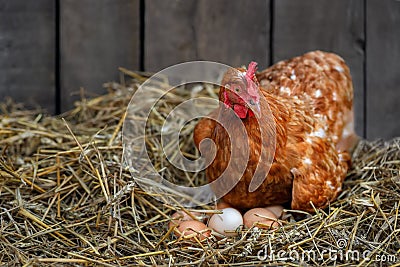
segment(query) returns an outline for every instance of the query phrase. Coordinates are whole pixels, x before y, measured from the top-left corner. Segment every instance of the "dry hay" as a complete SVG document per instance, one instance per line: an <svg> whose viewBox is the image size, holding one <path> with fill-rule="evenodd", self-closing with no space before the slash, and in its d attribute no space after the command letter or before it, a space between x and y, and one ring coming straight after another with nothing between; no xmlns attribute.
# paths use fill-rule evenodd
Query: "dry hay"
<svg viewBox="0 0 400 267"><path fill-rule="evenodd" d="M0 133L0 263L21 266L71 265L80 266L94 265L109 266L143 265L160 266L215 265L244 266L285 264L295 266L302 263L321 266L336 265L389 265L400 260L400 229L398 219L400 199L400 138L389 141L360 142L353 155L353 167L349 174L339 199L327 209L317 211L316 215L294 216L289 216L278 230L238 229L238 237L218 239L214 236L201 242L176 237L167 226L171 215L178 207L169 206L159 202L132 182L131 174L123 167L122 158L121 129L125 110L132 95L139 85L147 77L124 70L126 82L105 84L110 93L93 99L84 99L77 104L75 109L59 117L46 116L37 111L28 111L10 102L1 103ZM178 181L188 185L192 183L204 183L204 175L181 177ZM191 145L191 135L189 130L183 133L183 142ZM196 209L209 213L214 211L211 205ZM208 95L216 93L209 88L198 93ZM159 125L155 118L150 124ZM368 252L369 259L362 257Z"/></svg>

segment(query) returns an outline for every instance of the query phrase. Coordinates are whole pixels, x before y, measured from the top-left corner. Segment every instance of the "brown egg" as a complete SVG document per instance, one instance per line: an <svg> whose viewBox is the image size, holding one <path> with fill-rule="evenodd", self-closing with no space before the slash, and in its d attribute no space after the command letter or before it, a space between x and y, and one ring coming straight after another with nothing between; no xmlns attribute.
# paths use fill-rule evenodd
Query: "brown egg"
<svg viewBox="0 0 400 267"><path fill-rule="evenodd" d="M223 201L220 201L220 202L216 204L216 208L217 210L221 210L227 208L232 208L230 207L232 206L227 203Z"/></svg>
<svg viewBox="0 0 400 267"><path fill-rule="evenodd" d="M184 238L188 238L193 241L195 241L195 237L197 237L199 241L203 240L211 235L211 230L207 228L207 226L203 223L198 221L192 220L188 220L180 223L178 227L175 230L175 235L179 237L184 235Z"/></svg>
<svg viewBox="0 0 400 267"><path fill-rule="evenodd" d="M170 228L174 226L178 226L181 222L191 220L193 220L193 218L183 211L177 211L171 216L172 220L169 222L168 227ZM197 212L192 212L190 213L195 219L198 215L199 217L201 214Z"/></svg>
<svg viewBox="0 0 400 267"><path fill-rule="evenodd" d="M277 218L280 218L283 214L283 206L279 205L273 205L265 207L265 208L269 210L275 214Z"/></svg>
<svg viewBox="0 0 400 267"><path fill-rule="evenodd" d="M277 219L277 217L273 212L265 208L255 208L246 212L243 217L244 221L244 225L250 228L254 225L260 228L264 228L267 229L272 228L276 228L280 225L275 221L273 220Z"/></svg>

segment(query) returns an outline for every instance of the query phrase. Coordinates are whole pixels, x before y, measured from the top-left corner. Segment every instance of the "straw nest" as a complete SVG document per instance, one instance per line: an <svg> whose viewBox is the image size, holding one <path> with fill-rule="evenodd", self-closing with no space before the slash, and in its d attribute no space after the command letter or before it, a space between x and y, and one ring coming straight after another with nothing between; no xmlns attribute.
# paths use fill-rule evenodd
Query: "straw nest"
<svg viewBox="0 0 400 267"><path fill-rule="evenodd" d="M180 266L195 265L199 266L218 265L224 266L289 265L307 264L320 266L337 265L388 265L400 261L400 230L398 218L400 199L400 138L389 141L360 141L353 154L353 167L349 173L340 196L331 206L312 215L288 211L278 231L239 228L237 237L221 238L213 237L200 241L176 236L168 226L172 213L183 207L167 205L157 200L134 183L130 173L123 163L121 133L125 110L133 93L146 78L145 74L135 73L122 69L123 77L121 83L104 84L110 93L91 99L83 99L76 104L76 108L58 117L44 115L38 111L29 111L9 101L0 104L0 263L11 265L36 266L56 265L75 266L99 265L104 266ZM187 175L183 172L173 172L176 181L186 185L205 184L204 173ZM186 156L196 158L191 139L192 123L181 134L182 146ZM162 157L156 141L150 142L157 133L148 138L149 156L162 166L167 166ZM177 99L188 98L181 91L164 100L164 112L173 107ZM159 113L151 117L148 124L153 132L159 130L165 114ZM198 91L199 95L215 96L215 90L207 87ZM193 208L207 214L215 212L212 205Z"/></svg>

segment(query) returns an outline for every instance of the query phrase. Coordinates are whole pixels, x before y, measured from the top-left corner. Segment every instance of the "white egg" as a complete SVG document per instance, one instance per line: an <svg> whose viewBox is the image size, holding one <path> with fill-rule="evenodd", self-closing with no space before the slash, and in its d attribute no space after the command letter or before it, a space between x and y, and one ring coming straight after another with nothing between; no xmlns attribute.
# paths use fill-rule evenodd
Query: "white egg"
<svg viewBox="0 0 400 267"><path fill-rule="evenodd" d="M236 234L234 231L241 225L243 225L243 218L240 212L237 210L233 208L225 208L221 210L223 212L220 214L216 214L212 215L210 219L209 218L208 226L218 233L228 236L235 236ZM225 232L228 231L230 232Z"/></svg>

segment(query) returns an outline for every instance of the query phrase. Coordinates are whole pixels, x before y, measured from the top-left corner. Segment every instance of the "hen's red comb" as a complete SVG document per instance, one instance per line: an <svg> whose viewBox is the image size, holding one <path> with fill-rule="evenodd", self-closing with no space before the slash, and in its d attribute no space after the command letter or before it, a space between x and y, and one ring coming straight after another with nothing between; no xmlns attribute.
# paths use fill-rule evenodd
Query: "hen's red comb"
<svg viewBox="0 0 400 267"><path fill-rule="evenodd" d="M251 79L253 79L253 78L255 74L257 69L257 65L259 65L255 62L253 61L249 63L246 73L246 76Z"/></svg>
<svg viewBox="0 0 400 267"><path fill-rule="evenodd" d="M256 87L255 86L254 79L253 81L257 69L257 65L259 65L255 62L253 61L249 63L245 76L247 81L248 87L247 89L249 94L253 96L258 96L258 92Z"/></svg>

